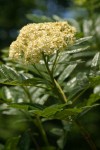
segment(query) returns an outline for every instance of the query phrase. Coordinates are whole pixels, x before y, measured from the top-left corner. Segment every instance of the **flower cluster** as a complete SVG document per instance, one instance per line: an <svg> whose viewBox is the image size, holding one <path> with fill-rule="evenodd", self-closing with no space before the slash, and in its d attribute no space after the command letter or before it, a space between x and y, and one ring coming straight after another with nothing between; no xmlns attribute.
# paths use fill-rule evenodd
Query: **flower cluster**
<svg viewBox="0 0 100 150"><path fill-rule="evenodd" d="M21 29L18 38L17 36L17 40L12 43L10 47L10 51L9 54L10 58L17 59L21 58L22 59L27 63L36 63L40 61L42 57L42 53L48 55L52 54L57 51L61 51L67 48L69 44L71 44L74 42L75 28L71 26L66 22L50 22L46 23L40 23L36 24L36 23L29 24L25 26Z"/></svg>

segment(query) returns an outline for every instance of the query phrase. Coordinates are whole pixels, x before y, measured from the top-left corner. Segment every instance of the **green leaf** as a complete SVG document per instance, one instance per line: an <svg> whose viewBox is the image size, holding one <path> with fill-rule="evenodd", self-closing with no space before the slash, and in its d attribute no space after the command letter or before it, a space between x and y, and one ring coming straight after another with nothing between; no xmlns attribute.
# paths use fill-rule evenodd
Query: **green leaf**
<svg viewBox="0 0 100 150"><path fill-rule="evenodd" d="M27 14L26 16L28 19L37 23L42 22L49 22L53 21L50 17L42 16L40 16L32 14Z"/></svg>
<svg viewBox="0 0 100 150"><path fill-rule="evenodd" d="M92 39L92 36L86 36L88 37L84 37L77 40L76 41L74 45L78 45L82 43Z"/></svg>
<svg viewBox="0 0 100 150"><path fill-rule="evenodd" d="M100 52L96 53L91 63L91 67L95 67L99 65L100 65Z"/></svg>
<svg viewBox="0 0 100 150"><path fill-rule="evenodd" d="M33 104L29 103L12 103L7 105L9 106L7 107L10 107L18 109L22 109L26 110L26 111L30 109L35 110L43 110L44 106L40 105L41 104L37 104L31 103Z"/></svg>
<svg viewBox="0 0 100 150"><path fill-rule="evenodd" d="M78 117L78 118L83 116L89 111L93 108L99 106L100 104L93 104L95 105L87 106L82 107L82 110L77 117Z"/></svg>
<svg viewBox="0 0 100 150"><path fill-rule="evenodd" d="M92 105L93 104L99 100L100 100L100 94L96 93L97 94L91 94L88 100L87 105L88 106Z"/></svg>
<svg viewBox="0 0 100 150"><path fill-rule="evenodd" d="M69 65L65 68L60 76L59 75L58 82L61 83L65 80L65 79L69 77L69 76L75 68L76 68L77 64L73 64Z"/></svg>
<svg viewBox="0 0 100 150"><path fill-rule="evenodd" d="M60 149L63 150L65 146L67 138L67 133L66 132L64 133L63 134L57 141L57 143ZM58 130L58 132L59 132L59 131Z"/></svg>
<svg viewBox="0 0 100 150"><path fill-rule="evenodd" d="M67 105L65 104L59 104L61 105L56 105L50 106L42 110L33 110L29 111L31 114L32 115L36 114L37 115L47 118L58 119L62 120L66 120L71 121L71 117L75 117L77 115L82 111L84 110L80 108L71 108L67 109L63 108Z"/></svg>
<svg viewBox="0 0 100 150"><path fill-rule="evenodd" d="M34 86L32 85L36 86L38 84L45 84L49 85L50 83L49 77L48 77L47 73L44 72L46 71L42 71L40 70L41 74L39 78L39 76L37 77L35 77L31 78L33 77L28 77L25 75L17 72L13 69L7 66L3 65L0 67L0 83L7 85L16 85L31 86L31 85ZM42 77L42 74L44 78L40 78ZM37 68L39 69L41 68Z"/></svg>
<svg viewBox="0 0 100 150"><path fill-rule="evenodd" d="M25 131L20 140L19 145L20 150L29 150L30 148L30 131Z"/></svg>
<svg viewBox="0 0 100 150"><path fill-rule="evenodd" d="M63 110L63 107L67 104L59 104L61 105L55 104L57 105L53 105L46 108L42 110L36 110L32 111L34 110L30 111L31 114L36 114L40 116L48 118L52 118L55 114L56 113L59 111Z"/></svg>
<svg viewBox="0 0 100 150"><path fill-rule="evenodd" d="M89 79L91 87L95 87L95 86L100 84L100 76L96 76L94 77L90 77Z"/></svg>
<svg viewBox="0 0 100 150"><path fill-rule="evenodd" d="M29 86L34 85L41 84L43 81L42 82L40 78L34 78L36 77L28 79L22 81L20 84L20 85L24 85Z"/></svg>
<svg viewBox="0 0 100 150"><path fill-rule="evenodd" d="M71 56L70 55L66 53L66 51L62 52L61 52L57 59L57 60L54 71L54 77L59 76L64 70L67 66L68 65L73 63L70 62Z"/></svg>
<svg viewBox="0 0 100 150"><path fill-rule="evenodd" d="M71 122L78 117L83 116L85 114L94 107L98 106L97 104L95 105L82 107L80 108L68 108L64 107L67 105L65 104L58 104L60 105L56 105L50 106L42 110L37 109L31 110L29 112L32 116L34 115L38 115L44 117L44 118L57 119L69 121Z"/></svg>
<svg viewBox="0 0 100 150"><path fill-rule="evenodd" d="M26 76L21 74L17 72L13 69L7 66L3 65L0 67L0 83L10 85L27 85L25 86L32 85L36 85L40 83L41 83L41 79L39 78L34 78L36 77L27 79L27 77Z"/></svg>
<svg viewBox="0 0 100 150"><path fill-rule="evenodd" d="M20 78L16 71L9 67L4 65L3 64L0 68L1 77L2 79L2 74L6 79L7 77L8 81L11 81L13 79L14 80L18 80Z"/></svg>
<svg viewBox="0 0 100 150"><path fill-rule="evenodd" d="M0 83L7 84L13 84L14 80L15 82L18 81L20 83L22 79L22 75L18 74L15 70L5 65L1 65L3 66L0 66Z"/></svg>
<svg viewBox="0 0 100 150"><path fill-rule="evenodd" d="M35 65L30 65L28 66L28 70L32 72L34 75L35 77L35 75L40 78L42 79L49 80L50 80L50 78L48 74L47 75L47 71L46 68L44 64L33 64Z"/></svg>
<svg viewBox="0 0 100 150"><path fill-rule="evenodd" d="M4 86L3 86L1 90L1 94L2 102L8 103L12 101L13 97L13 96L10 89L8 87Z"/></svg>
<svg viewBox="0 0 100 150"><path fill-rule="evenodd" d="M20 136L16 137L13 137L8 139L5 146L5 150L17 150L17 145L19 141L20 137Z"/></svg>
<svg viewBox="0 0 100 150"><path fill-rule="evenodd" d="M72 121L72 118L76 117L81 111L82 113L82 109L80 108L68 108L70 109L65 109L61 111L56 113L54 116L54 118L64 120Z"/></svg>
<svg viewBox="0 0 100 150"><path fill-rule="evenodd" d="M86 46L84 47L75 49L77 48L75 48L72 50L66 52L66 54L71 54L78 53L82 51L86 50L91 46Z"/></svg>
<svg viewBox="0 0 100 150"><path fill-rule="evenodd" d="M26 105L22 103L17 103L19 104L15 103L12 103L7 106L18 109L23 109L27 111L29 107L29 105Z"/></svg>

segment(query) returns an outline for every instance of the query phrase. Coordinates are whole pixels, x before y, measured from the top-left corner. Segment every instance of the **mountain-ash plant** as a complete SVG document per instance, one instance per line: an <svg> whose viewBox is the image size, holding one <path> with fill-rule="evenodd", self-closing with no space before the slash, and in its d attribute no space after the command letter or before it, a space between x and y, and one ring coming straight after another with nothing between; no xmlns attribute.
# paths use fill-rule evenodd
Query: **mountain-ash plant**
<svg viewBox="0 0 100 150"><path fill-rule="evenodd" d="M76 29L65 21L63 22L59 22L37 23L29 24L21 29L19 35L16 40L11 44L9 52L10 59L5 65L1 65L0 70L0 82L3 86L0 92L1 102L2 104L0 108L2 114L18 117L15 121L17 125L19 121L21 132L17 127L17 133L14 135L12 132L12 137L8 138L8 139L4 147L2 144L2 149L9 150L15 149L18 150L63 150L67 148L67 144L68 134L71 131L72 127L77 125L86 141L90 147L91 150L96 150L96 147L90 135L80 122L80 118L88 112L92 108L96 106L95 102L100 98L100 94L96 95L93 101L93 96L88 98L89 97L81 98L87 90L96 86L100 82L98 72L96 76L91 77L91 72L93 64L99 67L99 62L100 57L98 52L91 61L91 65L88 72L79 72L78 68L82 66L84 70L87 70L85 64L85 59L75 57L76 54L83 52L89 48L87 40L91 40L91 37L87 37L78 39L79 40L75 39Z"/></svg>

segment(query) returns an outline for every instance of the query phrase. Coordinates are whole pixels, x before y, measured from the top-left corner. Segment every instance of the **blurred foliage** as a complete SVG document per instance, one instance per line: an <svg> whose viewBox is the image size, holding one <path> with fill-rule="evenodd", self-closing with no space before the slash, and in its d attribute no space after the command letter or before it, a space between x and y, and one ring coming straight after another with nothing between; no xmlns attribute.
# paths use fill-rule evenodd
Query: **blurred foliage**
<svg viewBox="0 0 100 150"><path fill-rule="evenodd" d="M9 42L7 41L10 37L10 41L18 35L11 30L18 30L20 27L29 22L35 22L60 21L64 20L68 21L71 25L75 26L77 30L76 40L75 44L59 54L60 55L55 54L48 59L48 66L51 71L53 67L53 76L57 82L60 86L64 93L67 98L67 103L62 104L59 97L53 88L51 79L46 68L45 63L33 65L28 65L20 64L20 62L13 62L9 59L8 54L8 48L4 48L1 50L0 75L0 146L0 150L47 150L63 150L68 149L87 150L91 149L92 150L100 149L99 127L100 121L99 112L100 114L100 105L99 107L100 99L100 29L99 0L90 0L92 1L84 0L73 0L73 4L70 8L76 11L78 8L85 9L85 14L87 15L78 16L74 19L75 18L62 18L55 14L51 16L46 15L46 13L39 15L31 12L35 9L42 10L43 12L47 12L47 5L46 1L35 1L27 0L15 1L11 0L7 1L0 0L0 5L1 9L0 14L1 18L0 23L0 30L2 37L9 31L12 33L6 38L0 40L5 43L1 44L6 47ZM68 1L59 1L55 3L57 4L68 7L69 5Z"/></svg>

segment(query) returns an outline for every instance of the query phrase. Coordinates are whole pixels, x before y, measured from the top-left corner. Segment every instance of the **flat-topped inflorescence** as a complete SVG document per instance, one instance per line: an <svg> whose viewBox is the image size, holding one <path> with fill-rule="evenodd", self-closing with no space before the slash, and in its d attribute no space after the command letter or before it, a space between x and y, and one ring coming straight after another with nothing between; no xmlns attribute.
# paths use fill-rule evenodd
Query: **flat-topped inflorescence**
<svg viewBox="0 0 100 150"><path fill-rule="evenodd" d="M23 27L20 31L19 35L16 40L10 46L10 50L9 54L10 58L14 59L18 59L20 58L26 63L38 63L42 58L42 53L47 54L45 55L50 55L56 52L57 51L61 51L65 49L75 41L75 32L76 32L75 28L71 26L66 22L49 22L47 23L40 23L36 24L36 23L29 24Z"/></svg>

